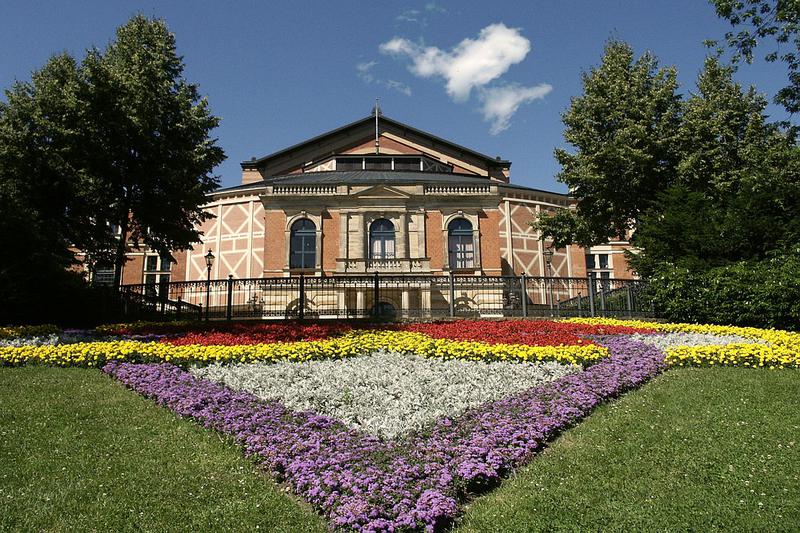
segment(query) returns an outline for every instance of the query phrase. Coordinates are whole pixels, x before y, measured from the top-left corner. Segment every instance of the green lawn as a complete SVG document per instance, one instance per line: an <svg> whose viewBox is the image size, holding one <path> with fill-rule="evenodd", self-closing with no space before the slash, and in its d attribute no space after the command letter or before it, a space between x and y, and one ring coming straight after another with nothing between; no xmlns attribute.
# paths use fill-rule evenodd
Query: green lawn
<svg viewBox="0 0 800 533"><path fill-rule="evenodd" d="M681 369L670 371L645 387L597 410L588 420L565 433L551 447L495 490L471 503L457 528L462 531L598 530L680 530L684 529L793 530L800 521L800 372L739 369ZM326 526L318 516L263 475L229 442L127 391L94 369L0 368L0 530L57 530L86 531L131 530L322 531Z"/></svg>
<svg viewBox="0 0 800 533"><path fill-rule="evenodd" d="M236 448L212 432L185 421L129 391L95 369L26 367L22 368L0 368L0 531L255 531L326 531L324 521L261 473Z"/></svg>
<svg viewBox="0 0 800 533"><path fill-rule="evenodd" d="M462 520L458 531L627 530L710 530L787 531L800 529L800 371L772 371L730 368L671 370L636 392L600 408L587 420L564 434L543 453L496 490L472 502Z"/></svg>

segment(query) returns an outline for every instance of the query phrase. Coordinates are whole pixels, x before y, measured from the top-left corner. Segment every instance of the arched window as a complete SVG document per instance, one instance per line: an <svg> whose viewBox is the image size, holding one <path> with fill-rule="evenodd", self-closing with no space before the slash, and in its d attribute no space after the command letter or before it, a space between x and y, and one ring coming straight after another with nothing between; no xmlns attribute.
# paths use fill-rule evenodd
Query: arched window
<svg viewBox="0 0 800 533"><path fill-rule="evenodd" d="M369 241L370 259L391 259L395 258L395 229L393 223L386 219L378 219L371 223L369 231Z"/></svg>
<svg viewBox="0 0 800 533"><path fill-rule="evenodd" d="M461 269L474 268L474 251L473 226L469 220L462 218L457 218L448 223L448 245L449 265L451 269Z"/></svg>
<svg viewBox="0 0 800 533"><path fill-rule="evenodd" d="M314 269L316 261L316 228L314 223L308 219L299 219L292 224L290 231L290 268L305 269Z"/></svg>

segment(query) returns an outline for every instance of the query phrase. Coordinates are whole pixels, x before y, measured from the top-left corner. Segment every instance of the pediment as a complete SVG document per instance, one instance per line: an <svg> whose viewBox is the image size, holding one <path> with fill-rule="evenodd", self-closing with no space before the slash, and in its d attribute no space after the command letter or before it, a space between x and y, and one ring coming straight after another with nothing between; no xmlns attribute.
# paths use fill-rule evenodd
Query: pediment
<svg viewBox="0 0 800 533"><path fill-rule="evenodd" d="M380 185L369 186L361 190L355 192L351 192L350 196L353 197L363 199L407 199L411 197L411 195L400 189L390 185L378 184Z"/></svg>

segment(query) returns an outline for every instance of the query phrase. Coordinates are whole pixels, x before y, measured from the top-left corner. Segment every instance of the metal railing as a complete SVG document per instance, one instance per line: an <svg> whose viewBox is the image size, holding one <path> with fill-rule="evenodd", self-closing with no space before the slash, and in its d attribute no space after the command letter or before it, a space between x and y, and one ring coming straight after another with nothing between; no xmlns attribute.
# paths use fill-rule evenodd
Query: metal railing
<svg viewBox="0 0 800 533"><path fill-rule="evenodd" d="M597 279L594 275L584 278L559 278L522 276L398 275L373 273L368 275L340 276L300 276L268 278L233 279L152 284L126 285L121 288L124 315L128 318L190 318L208 320L306 318L339 318L418 319L448 317L561 317L594 316L633 317L652 316L652 309L643 292L646 283L638 280Z"/></svg>

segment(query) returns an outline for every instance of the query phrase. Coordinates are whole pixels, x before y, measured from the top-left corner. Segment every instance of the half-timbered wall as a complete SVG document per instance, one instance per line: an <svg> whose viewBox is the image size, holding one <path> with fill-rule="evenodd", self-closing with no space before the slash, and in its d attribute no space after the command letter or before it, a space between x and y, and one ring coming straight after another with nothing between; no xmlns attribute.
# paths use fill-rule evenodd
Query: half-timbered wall
<svg viewBox="0 0 800 533"><path fill-rule="evenodd" d="M205 207L215 218L205 221L200 228L203 233L202 240L186 253L186 281L205 280L207 275L206 263L204 257L208 250L212 250L216 258L213 265L211 275L212 279L226 278L231 273L236 278L261 277L263 272L264 246L264 212L263 205L258 197L252 196L221 198Z"/></svg>
<svg viewBox="0 0 800 533"><path fill-rule="evenodd" d="M533 229L531 223L537 219L541 212L550 212L563 207L541 201L506 197L500 202L499 251L502 261L504 274L523 274L534 276L543 276L548 274L543 250L549 243L541 241L539 232ZM552 258L550 275L556 277L569 277L577 275L577 265L573 265L576 257L574 246L555 250Z"/></svg>

